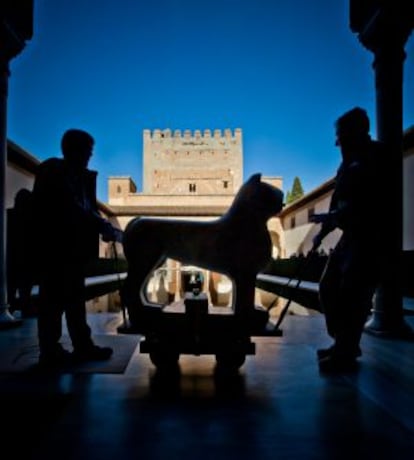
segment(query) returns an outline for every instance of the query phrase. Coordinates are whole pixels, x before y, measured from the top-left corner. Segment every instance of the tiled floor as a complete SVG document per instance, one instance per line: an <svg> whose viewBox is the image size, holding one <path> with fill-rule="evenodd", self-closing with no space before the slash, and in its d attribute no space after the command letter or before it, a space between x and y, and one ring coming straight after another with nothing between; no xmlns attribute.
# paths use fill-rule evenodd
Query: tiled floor
<svg viewBox="0 0 414 460"><path fill-rule="evenodd" d="M358 371L354 374L338 376L323 376L319 374L315 356L315 349L328 343L322 316L286 316L283 337L256 338L256 354L249 357L237 376L219 379L214 372L214 356L180 356L180 374L158 375L146 354L141 354L138 345L124 374L0 374L0 416L2 423L2 442L4 454L11 452L14 457L30 459L166 459L281 459L328 460L364 458L406 460L414 458L414 342L383 339L364 334L362 345L364 353ZM118 315L95 314L88 317L94 332L114 334L121 319ZM26 338L36 333L36 319L25 319L21 327L0 331L0 354L10 336Z"/></svg>

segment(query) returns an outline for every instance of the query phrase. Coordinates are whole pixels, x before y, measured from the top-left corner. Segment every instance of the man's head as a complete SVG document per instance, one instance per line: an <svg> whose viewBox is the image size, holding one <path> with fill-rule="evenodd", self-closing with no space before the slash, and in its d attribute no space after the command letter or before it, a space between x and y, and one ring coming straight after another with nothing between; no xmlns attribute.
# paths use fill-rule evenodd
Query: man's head
<svg viewBox="0 0 414 460"><path fill-rule="evenodd" d="M87 168L89 160L92 155L94 143L94 139L90 134L85 131L77 129L68 129L63 135L61 141L61 148L63 156L67 162L71 164L71 166L81 169Z"/></svg>
<svg viewBox="0 0 414 460"><path fill-rule="evenodd" d="M348 111L336 120L335 126L336 132L336 145L340 147L342 151L351 151L367 142L370 138L369 134L370 124L368 116L366 111L360 107L356 107Z"/></svg>
<svg viewBox="0 0 414 460"><path fill-rule="evenodd" d="M17 208L25 208L30 207L32 198L32 192L29 190L25 188L21 188L16 194L14 200L14 207Z"/></svg>

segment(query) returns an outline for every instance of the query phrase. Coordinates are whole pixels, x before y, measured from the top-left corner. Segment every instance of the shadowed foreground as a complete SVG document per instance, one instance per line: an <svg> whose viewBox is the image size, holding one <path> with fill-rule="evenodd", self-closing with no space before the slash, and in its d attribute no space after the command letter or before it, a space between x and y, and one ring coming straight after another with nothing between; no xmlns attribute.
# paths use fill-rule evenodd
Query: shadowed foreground
<svg viewBox="0 0 414 460"><path fill-rule="evenodd" d="M3 443L17 455L24 455L26 459L93 459L133 458L152 459L170 458L225 459L335 459L364 458L409 460L414 454L414 342L382 339L364 334L362 342L364 352L358 371L354 374L339 376L323 376L319 374L315 356L316 348L329 344L321 314L309 317L287 316L283 325L283 337L257 338L257 355L249 356L237 376L219 376L214 373L214 356L180 356L180 374L158 375L147 355L139 353L139 340L123 373L100 373L99 366L91 372L72 372L57 374L43 374L36 372L0 373L0 410L3 428ZM32 340L36 333L36 319L26 319L20 328L0 331L0 351L4 351L11 340L21 339L22 343ZM94 333L114 335L122 317L115 314L95 314L88 317ZM0 363L6 353L0 353Z"/></svg>

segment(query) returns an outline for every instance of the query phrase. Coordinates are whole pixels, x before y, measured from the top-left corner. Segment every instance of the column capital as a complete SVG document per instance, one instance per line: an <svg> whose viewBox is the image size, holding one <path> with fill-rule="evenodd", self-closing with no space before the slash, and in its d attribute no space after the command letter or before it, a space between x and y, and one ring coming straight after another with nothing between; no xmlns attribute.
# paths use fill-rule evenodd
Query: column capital
<svg viewBox="0 0 414 460"><path fill-rule="evenodd" d="M3 59L11 60L23 51L27 41L31 39L33 35L33 22L34 0L2 0L2 6L0 10L0 33L1 51L3 55Z"/></svg>
<svg viewBox="0 0 414 460"><path fill-rule="evenodd" d="M405 5L398 2L393 4L387 3L377 8L370 18L359 31L358 38L364 47L376 54L383 53L389 51L394 52L402 49L401 59L405 58L404 47L414 27L414 14Z"/></svg>

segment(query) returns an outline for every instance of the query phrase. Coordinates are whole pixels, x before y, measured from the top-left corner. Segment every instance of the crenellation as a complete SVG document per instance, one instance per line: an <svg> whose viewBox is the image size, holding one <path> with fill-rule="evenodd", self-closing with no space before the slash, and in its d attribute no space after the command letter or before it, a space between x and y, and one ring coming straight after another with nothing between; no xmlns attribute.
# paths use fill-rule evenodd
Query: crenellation
<svg viewBox="0 0 414 460"><path fill-rule="evenodd" d="M219 141L227 141L231 140L236 142L241 140L242 136L242 132L241 128L237 128L233 131L229 127L223 130L219 129L203 129L205 130L196 129L193 131L189 129L182 130L178 129L172 130L168 128L162 130L158 128L153 130L147 129L143 129L143 135L145 140L152 140L161 141L164 139L172 139L180 140L185 139L186 141L195 140L208 140L213 138Z"/></svg>

